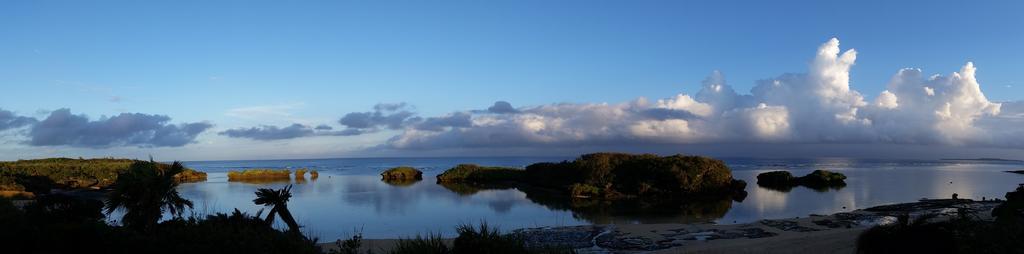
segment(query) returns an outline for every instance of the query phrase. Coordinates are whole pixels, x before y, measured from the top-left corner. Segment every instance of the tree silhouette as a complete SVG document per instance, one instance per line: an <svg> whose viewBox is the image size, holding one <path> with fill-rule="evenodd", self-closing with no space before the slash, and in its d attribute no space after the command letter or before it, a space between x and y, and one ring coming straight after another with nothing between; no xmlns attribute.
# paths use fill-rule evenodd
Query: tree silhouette
<svg viewBox="0 0 1024 254"><path fill-rule="evenodd" d="M258 205L262 205L272 207L265 221L268 223L272 223L275 215L280 215L280 217L288 226L291 232L299 233L299 226L288 209L287 207L287 203L292 196L290 192L292 185L289 185L281 189L276 190L265 188L259 188L256 193L257 198L252 201Z"/></svg>
<svg viewBox="0 0 1024 254"><path fill-rule="evenodd" d="M192 202L180 196L176 189L178 182L173 177L185 170L180 162L174 162L170 167L151 161L138 161L133 163L126 172L119 175L105 204L106 212L109 214L122 208L125 212L122 218L122 222L125 226L142 231L147 231L158 223L165 209L174 216L179 217L184 213L185 207L193 208Z"/></svg>

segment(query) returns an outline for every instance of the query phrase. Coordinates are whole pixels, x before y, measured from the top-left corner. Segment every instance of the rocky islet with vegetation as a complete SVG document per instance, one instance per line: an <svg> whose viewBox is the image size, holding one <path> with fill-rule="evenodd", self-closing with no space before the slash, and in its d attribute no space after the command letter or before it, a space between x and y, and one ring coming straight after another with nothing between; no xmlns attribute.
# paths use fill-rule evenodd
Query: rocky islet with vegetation
<svg viewBox="0 0 1024 254"><path fill-rule="evenodd" d="M443 184L462 183L476 185L516 186L520 188L542 188L552 190L574 198L592 198L601 199L666 198L671 199L716 196L729 196L742 199L745 195L745 181L733 179L730 170L723 161L706 157L677 155L661 156L649 154L599 153L583 155L574 160L555 163L535 163L523 169L496 167L485 167L469 164L459 165L437 176L437 182Z"/></svg>
<svg viewBox="0 0 1024 254"><path fill-rule="evenodd" d="M778 190L787 191L797 186L803 186L817 190L826 190L832 188L840 188L846 186L845 180L846 176L840 173L823 170L816 170L811 173L801 177L794 177L789 171L773 171L762 173L757 175L757 184L762 187Z"/></svg>

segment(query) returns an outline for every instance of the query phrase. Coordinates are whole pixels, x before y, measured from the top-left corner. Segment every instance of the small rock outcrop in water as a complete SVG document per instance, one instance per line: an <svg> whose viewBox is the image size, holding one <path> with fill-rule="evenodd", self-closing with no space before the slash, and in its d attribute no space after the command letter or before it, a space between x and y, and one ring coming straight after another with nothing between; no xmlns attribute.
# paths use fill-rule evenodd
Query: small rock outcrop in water
<svg viewBox="0 0 1024 254"><path fill-rule="evenodd" d="M846 185L845 181L846 176L840 173L823 170L816 170L811 173L802 177L794 177L789 171L773 171L759 174L757 177L758 180L757 185L772 189L787 191L796 186L803 186L817 190L821 190L831 188L840 188Z"/></svg>
<svg viewBox="0 0 1024 254"><path fill-rule="evenodd" d="M401 181L418 180L422 180L422 172L416 169L411 167L404 167L397 167L389 169L381 173L382 180L387 181Z"/></svg>
<svg viewBox="0 0 1024 254"><path fill-rule="evenodd" d="M381 179L384 183L395 186L410 186L422 180L422 172L416 169L411 167L397 167L389 169L381 173L382 178Z"/></svg>

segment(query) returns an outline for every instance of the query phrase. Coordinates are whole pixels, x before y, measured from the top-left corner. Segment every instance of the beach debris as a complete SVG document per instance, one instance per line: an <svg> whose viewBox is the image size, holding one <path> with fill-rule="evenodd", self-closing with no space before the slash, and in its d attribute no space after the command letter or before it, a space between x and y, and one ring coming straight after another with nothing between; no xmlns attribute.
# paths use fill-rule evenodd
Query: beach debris
<svg viewBox="0 0 1024 254"><path fill-rule="evenodd" d="M840 220L824 219L822 220L816 220L812 221L815 225L824 226L830 228L851 228L859 224L856 221Z"/></svg>
<svg viewBox="0 0 1024 254"><path fill-rule="evenodd" d="M549 227L542 228L522 229L513 231L513 233L522 235L525 239L528 246L564 246L576 249L583 248L587 248L595 245L592 240L604 231L605 227L599 226L576 226L572 227L566 227L553 230Z"/></svg>
<svg viewBox="0 0 1024 254"><path fill-rule="evenodd" d="M601 235L596 238L596 244L602 248L618 250L638 250L651 251L673 247L671 241L655 241L649 238L631 235L618 231L615 232Z"/></svg>
<svg viewBox="0 0 1024 254"><path fill-rule="evenodd" d="M799 225L799 223L795 221L791 220L761 220L760 223L767 226L781 230L785 231L800 232L806 232L819 231L819 229L812 228Z"/></svg>

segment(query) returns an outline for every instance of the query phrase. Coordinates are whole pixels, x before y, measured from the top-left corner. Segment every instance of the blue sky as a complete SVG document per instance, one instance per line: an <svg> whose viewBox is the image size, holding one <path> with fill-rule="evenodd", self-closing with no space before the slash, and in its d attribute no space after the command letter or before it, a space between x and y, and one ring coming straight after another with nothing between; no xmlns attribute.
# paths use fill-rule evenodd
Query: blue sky
<svg viewBox="0 0 1024 254"><path fill-rule="evenodd" d="M261 125L326 124L341 129L337 119L351 112L369 111L375 104L404 102L418 115L425 117L486 108L496 101L507 101L517 108L562 103L622 103L641 97L656 99L699 92L702 79L719 69L737 92L747 95L757 80L773 78L783 73L805 73L817 47L831 38L839 37L843 49L856 48L858 60L849 73L851 86L872 101L901 67L921 68L926 75L953 73L970 60L978 67L977 81L988 100L1002 102L1024 99L1022 17L1023 4L1014 0L973 3L954 1L791 1L776 2L714 1L338 1L284 3L277 1L87 1L6 1L0 4L0 109L43 120L54 109L69 108L73 114L85 114L93 120L122 113L169 115L172 123L209 122L214 126L194 141L244 144L215 132ZM271 149L220 155L191 146L160 149L119 146L96 148L24 145L16 130L0 136L9 158L108 153L128 156L162 151L179 157L206 159L258 157L274 153ZM398 129L357 136L311 137L285 141L291 146L320 148L280 157L345 156L393 137Z"/></svg>

